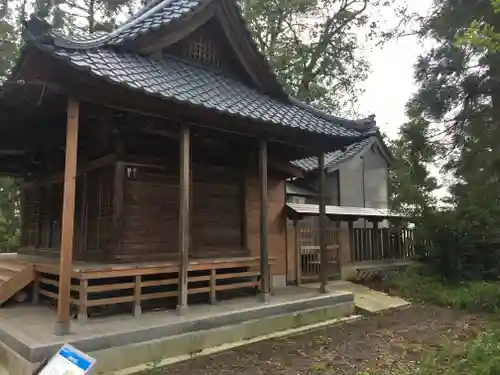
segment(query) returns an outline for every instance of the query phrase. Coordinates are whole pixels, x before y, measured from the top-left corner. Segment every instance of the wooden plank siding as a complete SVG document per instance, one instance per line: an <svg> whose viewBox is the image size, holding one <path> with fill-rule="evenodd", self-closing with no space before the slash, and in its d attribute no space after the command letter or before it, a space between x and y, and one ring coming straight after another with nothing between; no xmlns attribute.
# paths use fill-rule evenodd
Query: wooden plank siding
<svg viewBox="0 0 500 375"><path fill-rule="evenodd" d="M286 275L287 262L286 259L286 217L284 209L285 202L284 185L285 182L277 175L270 170L268 174L268 236L269 256L277 260L273 269L273 275ZM251 256L259 257L260 248L260 240L259 236L260 226L260 184L257 169L247 174L246 185L247 189L246 196L247 228L248 244Z"/></svg>
<svg viewBox="0 0 500 375"><path fill-rule="evenodd" d="M76 260L103 262L132 262L174 260L178 258L179 180L178 159L172 158L160 164L135 163L110 159L110 163L86 171L86 178L77 178L77 199L86 201L76 203L75 222ZM258 169L257 165L245 167L218 166L192 162L191 239L189 258L194 259L203 258L260 256L259 231L260 206ZM32 241L33 245L24 247L21 251L29 254L46 255L51 251L56 257L59 253L60 223L60 209L62 198L62 190L58 182L39 186L32 183L23 191L29 204L23 204L23 212L35 212L30 215L23 215L23 227L28 229L24 236L26 245ZM285 275L287 265L286 254L286 226L284 184L283 174L270 168L268 174L268 196L269 256L275 259L275 275ZM41 248L36 249L38 207L42 200L42 225ZM115 195L117 180L116 171L123 169L123 190L118 194L123 196L121 207L117 207L119 196ZM40 200L37 194L30 193L44 187L44 199ZM120 168L115 167L120 162Z"/></svg>

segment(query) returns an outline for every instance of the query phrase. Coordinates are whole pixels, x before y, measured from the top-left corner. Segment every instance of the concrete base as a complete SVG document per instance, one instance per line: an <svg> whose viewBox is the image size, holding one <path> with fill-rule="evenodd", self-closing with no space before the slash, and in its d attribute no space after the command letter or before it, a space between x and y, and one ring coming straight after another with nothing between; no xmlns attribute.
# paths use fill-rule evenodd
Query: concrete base
<svg viewBox="0 0 500 375"><path fill-rule="evenodd" d="M98 319L89 319L85 325L79 326L77 322L73 323L73 334L62 338L40 332L45 325L32 326L28 329L25 322L23 326L15 327L11 318L10 324L3 324L6 320L4 310L0 316L0 362L11 374L22 375L30 375L34 367L45 358L51 356L63 342L67 342L97 358L98 362L95 374L106 374L142 365L163 359L196 353L208 348L253 338L279 331L286 330L354 314L354 297L352 293L342 292L319 295L306 288L297 288L289 287L284 295L277 291L269 303L263 304L252 298L246 298L239 301L222 301L215 306L205 305L192 305L184 317L175 312L170 311L143 313L140 317L120 316ZM32 331L38 327L38 332Z"/></svg>

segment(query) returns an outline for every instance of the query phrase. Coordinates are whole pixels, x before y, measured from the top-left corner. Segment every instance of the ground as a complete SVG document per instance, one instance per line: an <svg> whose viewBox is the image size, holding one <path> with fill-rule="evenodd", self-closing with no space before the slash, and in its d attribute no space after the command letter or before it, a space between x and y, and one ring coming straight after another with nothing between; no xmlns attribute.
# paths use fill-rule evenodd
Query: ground
<svg viewBox="0 0 500 375"><path fill-rule="evenodd" d="M427 350L436 350L440 347L452 343L457 350L464 341L476 335L491 321L492 317L485 315L477 315L430 306L414 306L407 309L386 313L382 315L368 317L362 320L347 324L334 326L296 336L262 342L239 348L212 356L199 358L163 369L147 372L165 375L212 375L231 374L246 375L337 374L359 374L367 371L371 374L397 374L401 368L410 368L416 364Z"/></svg>

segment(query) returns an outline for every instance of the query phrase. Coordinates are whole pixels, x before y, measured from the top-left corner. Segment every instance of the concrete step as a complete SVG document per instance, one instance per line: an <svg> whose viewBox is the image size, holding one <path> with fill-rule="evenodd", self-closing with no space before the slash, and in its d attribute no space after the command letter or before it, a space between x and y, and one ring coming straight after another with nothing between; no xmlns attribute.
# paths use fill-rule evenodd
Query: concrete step
<svg viewBox="0 0 500 375"><path fill-rule="evenodd" d="M385 293L377 291L362 285L344 281L342 281L333 283L335 290L353 292L356 307L358 311L365 313L374 314L390 310L404 308L410 306L410 302L396 296L391 296Z"/></svg>
<svg viewBox="0 0 500 375"><path fill-rule="evenodd" d="M300 329L311 330L325 325L343 322L345 317L360 318L360 316L353 315L353 305L348 303L333 305L247 321L242 323L168 337L162 339L107 349L88 353L97 359L98 364L95 370L96 374L119 375L143 374L149 363L155 362L161 367L183 360L187 360L197 356L211 354L218 351L231 349L236 346L272 338L273 334L281 332L285 335L296 334Z"/></svg>
<svg viewBox="0 0 500 375"><path fill-rule="evenodd" d="M394 309L399 309L407 307L411 305L411 303L399 297L386 294L369 288L365 286L347 281L334 281L329 283L329 288L332 290L347 292L354 294L354 300L357 311L364 313L375 314ZM320 288L318 283L313 283L311 284L305 284L304 286L316 289Z"/></svg>

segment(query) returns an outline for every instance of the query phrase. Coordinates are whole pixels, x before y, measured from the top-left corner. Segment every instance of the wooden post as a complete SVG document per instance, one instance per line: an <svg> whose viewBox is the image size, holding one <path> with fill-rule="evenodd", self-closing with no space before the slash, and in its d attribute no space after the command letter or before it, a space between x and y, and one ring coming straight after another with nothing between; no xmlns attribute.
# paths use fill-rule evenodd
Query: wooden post
<svg viewBox="0 0 500 375"><path fill-rule="evenodd" d="M350 259L350 263L352 263L356 262L357 258L357 253L355 247L354 234L353 225L353 221L349 219L348 224L349 239Z"/></svg>
<svg viewBox="0 0 500 375"><path fill-rule="evenodd" d="M80 222L81 227L82 239L81 246L79 250L82 255L86 251L87 239L87 231L88 225L87 221L88 215L88 202L87 198L88 184L87 171L84 171L82 177L83 181L82 192L81 215L81 224Z"/></svg>
<svg viewBox="0 0 500 375"><path fill-rule="evenodd" d="M80 323L85 323L87 320L88 315L87 312L87 294L88 280L86 279L81 279L80 281L79 294L79 299L78 318L77 318Z"/></svg>
<svg viewBox="0 0 500 375"><path fill-rule="evenodd" d="M34 304L38 304L39 302L40 281L40 274L36 271L34 271L34 276L32 294L32 303Z"/></svg>
<svg viewBox="0 0 500 375"><path fill-rule="evenodd" d="M188 126L182 126L180 137L180 202L179 225L179 285L178 304L177 309L181 314L187 309L188 285L188 257L190 241L190 232L189 230L190 216L190 130Z"/></svg>
<svg viewBox="0 0 500 375"><path fill-rule="evenodd" d="M300 250L299 231L298 221L297 217L294 217L293 221L294 233L294 246L295 250L296 268L296 277L297 285L300 286L301 284L301 254Z"/></svg>
<svg viewBox="0 0 500 375"><path fill-rule="evenodd" d="M270 289L269 286L270 282L269 278L268 243L268 175L267 144L266 140L261 140L259 151L259 168L260 190L260 264L261 286L261 295L264 302L268 302L269 298Z"/></svg>
<svg viewBox="0 0 500 375"><path fill-rule="evenodd" d="M325 164L324 153L320 153L318 158L319 182L319 234L320 256L320 293L328 293L328 259L326 237L326 208L325 185Z"/></svg>
<svg viewBox="0 0 500 375"><path fill-rule="evenodd" d="M79 102L69 99L68 103L67 114L66 152L65 163L63 201L60 259L58 300L57 309L57 318L55 330L56 335L62 335L70 333L70 294L73 250L74 240L75 199L77 164L78 134Z"/></svg>
<svg viewBox="0 0 500 375"><path fill-rule="evenodd" d="M142 283L142 277L141 275L137 275L135 276L134 289L134 310L133 315L136 316L140 316L142 313L141 301Z"/></svg>
<svg viewBox="0 0 500 375"><path fill-rule="evenodd" d="M373 224L373 240L374 256L374 260L382 260L380 243L379 230L378 225L378 221L374 219Z"/></svg>
<svg viewBox="0 0 500 375"><path fill-rule="evenodd" d="M214 268L209 271L211 271L210 276L210 302L211 304L215 304L216 302L216 269Z"/></svg>
<svg viewBox="0 0 500 375"><path fill-rule="evenodd" d="M123 203L124 195L125 173L125 166L122 161L118 161L115 168L114 185L113 213L113 225L114 247L113 251L115 254L119 253L122 246L123 229Z"/></svg>

